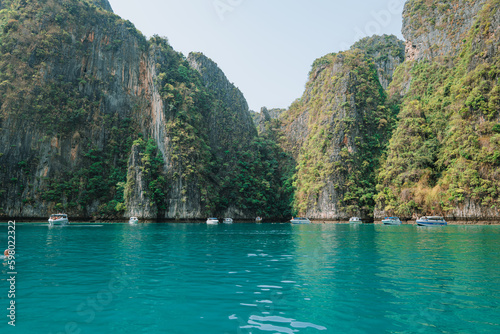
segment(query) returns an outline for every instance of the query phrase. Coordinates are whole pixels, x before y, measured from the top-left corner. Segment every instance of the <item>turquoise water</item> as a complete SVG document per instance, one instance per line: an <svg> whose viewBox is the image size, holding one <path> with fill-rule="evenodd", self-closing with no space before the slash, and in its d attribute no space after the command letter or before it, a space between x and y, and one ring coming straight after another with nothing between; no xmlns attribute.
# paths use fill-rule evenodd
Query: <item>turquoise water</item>
<svg viewBox="0 0 500 334"><path fill-rule="evenodd" d="M39 225L17 224L16 237L17 264L16 291L16 328L7 325L8 290L7 269L4 263L0 279L0 333L355 333L500 333L500 226L455 226L424 228L414 226L340 225L241 224L210 226L203 224L117 224L92 227L74 226L50 228ZM7 245L7 227L0 224L0 236Z"/></svg>

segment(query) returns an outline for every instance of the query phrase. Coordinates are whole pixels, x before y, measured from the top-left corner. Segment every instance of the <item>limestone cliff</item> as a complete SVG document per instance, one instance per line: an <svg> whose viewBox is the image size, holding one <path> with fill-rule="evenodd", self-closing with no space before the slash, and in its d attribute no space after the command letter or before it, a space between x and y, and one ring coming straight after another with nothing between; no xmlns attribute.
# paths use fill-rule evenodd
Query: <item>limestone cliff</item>
<svg viewBox="0 0 500 334"><path fill-rule="evenodd" d="M112 8L108 0L92 0L93 4L101 8L110 12L113 12Z"/></svg>
<svg viewBox="0 0 500 334"><path fill-rule="evenodd" d="M269 130L269 126L273 126L269 122L275 121L279 119L282 113L286 111L286 109L277 108L267 109L266 107L262 107L260 112L253 112L253 115L252 115L254 123L257 128L259 133L263 133Z"/></svg>
<svg viewBox="0 0 500 334"><path fill-rule="evenodd" d="M360 48L371 43L359 44L351 50L336 54L331 54L316 60L309 75L309 80L302 98L296 101L292 105L280 118L286 139L282 146L292 155L297 163L297 172L294 177L296 190L294 207L299 214L318 219L344 220L355 214L369 219L372 215L375 186L375 170L394 118L391 109L386 106L384 91L378 78L378 69L373 59L383 57L387 60L391 52L390 48L380 47L377 51L377 56Z"/></svg>
<svg viewBox="0 0 500 334"><path fill-rule="evenodd" d="M406 59L403 63L402 43L393 36L375 36L361 40L346 52L326 55L314 62L304 94L286 110L264 108L252 116L243 95L211 59L197 52L186 58L170 46L166 39L155 36L148 40L130 23L115 15L107 0L1 0L0 9L0 216L45 218L54 211L64 211L74 218L114 218L133 215L153 219L196 219L214 215L247 218L258 215L283 219L293 212L320 219L346 219L353 214L368 218L394 214L409 218L424 214L441 214L453 219L496 219L500 213L500 81L500 0L408 0L405 7L403 32L406 39Z"/></svg>
<svg viewBox="0 0 500 334"><path fill-rule="evenodd" d="M460 51L463 41L475 22L477 14L488 0L464 0L442 1L410 0L405 3L403 15L403 27L402 31L406 41L406 60L414 60L431 59L448 55L453 56Z"/></svg>
<svg viewBox="0 0 500 334"><path fill-rule="evenodd" d="M258 134L246 101L241 91L228 80L216 63L201 53L191 53L187 59L192 68L199 72L201 82L210 96L215 98L215 102L205 117L208 134L208 141L213 156L210 177L206 182L213 182L213 190L217 194L212 202L216 213L221 216L231 216L237 218L249 218L257 215L269 218L282 219L290 216L290 206L291 188L286 185L288 169L282 164L283 154L274 137Z"/></svg>
<svg viewBox="0 0 500 334"><path fill-rule="evenodd" d="M221 158L225 156L224 152L229 148L227 144L231 141L232 129L237 128L239 133L239 139L240 147L249 145L257 134L251 115L249 111L247 102L240 90L229 81L222 70L218 67L216 63L201 53L189 53L187 60L191 66L200 73L203 84L207 89L220 103L216 111L212 113L208 121L210 130L209 135L211 146L215 148L217 156Z"/></svg>
<svg viewBox="0 0 500 334"><path fill-rule="evenodd" d="M49 212L63 209L76 216L89 216L108 212L109 203L119 203L120 195L114 190L121 171L126 170L127 154L130 148L127 141L131 134L140 131L139 120L132 107L145 99L144 68L148 56L144 53L147 43L130 23L120 19L109 11L104 11L85 1L48 2L43 5L36 1L27 2L3 1L1 5L12 9L2 12L1 54L0 59L2 69L1 106L0 159L2 187L1 196L2 214L15 217L46 217Z"/></svg>
<svg viewBox="0 0 500 334"><path fill-rule="evenodd" d="M380 218L385 215L396 214L410 218L428 214L437 214L459 220L487 220L498 219L500 207L498 190L500 186L498 155L500 151L498 132L500 88L499 83L500 0L470 1L419 1L413 0L406 3L403 32L407 41L407 62L398 70L389 92L404 92L398 126L390 142L386 159L380 171L375 216Z"/></svg>
<svg viewBox="0 0 500 334"><path fill-rule="evenodd" d="M172 48L165 39L155 36L148 41L130 23L113 14L108 2L89 0L32 1L2 0L0 16L0 182L0 215L11 217L46 217L54 211L64 211L74 218L111 218L134 215L144 218L175 219L203 218L208 215L230 213L237 217L251 217L257 215L280 216L279 212L286 212L277 197L280 177L271 149L259 141L242 94L227 81L216 66L200 56L195 60L209 68L201 71L191 57L190 62Z"/></svg>
<svg viewBox="0 0 500 334"><path fill-rule="evenodd" d="M384 89L387 89L392 80L396 68L405 61L405 43L393 35L383 35L381 36L375 35L373 36L364 38L353 45L350 49L362 49L368 56L372 58L377 70L377 74L379 81Z"/></svg>

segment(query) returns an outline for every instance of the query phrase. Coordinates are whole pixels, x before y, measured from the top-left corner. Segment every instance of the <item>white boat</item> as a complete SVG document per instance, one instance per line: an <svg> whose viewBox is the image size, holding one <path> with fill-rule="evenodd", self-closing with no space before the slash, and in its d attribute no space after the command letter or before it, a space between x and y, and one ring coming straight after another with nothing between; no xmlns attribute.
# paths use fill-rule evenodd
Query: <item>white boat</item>
<svg viewBox="0 0 500 334"><path fill-rule="evenodd" d="M294 218L293 218L289 221L293 224L311 224L311 222L308 218L302 217L296 217Z"/></svg>
<svg viewBox="0 0 500 334"><path fill-rule="evenodd" d="M65 225L69 224L69 221L67 215L68 214L64 214L60 213L61 214L53 214L49 217L48 221L50 226L57 225Z"/></svg>
<svg viewBox="0 0 500 334"><path fill-rule="evenodd" d="M416 220L417 225L420 226L446 226L447 224L443 217L439 216L423 216Z"/></svg>
<svg viewBox="0 0 500 334"><path fill-rule="evenodd" d="M219 222L218 218L208 218L206 222L206 224L213 225L217 225Z"/></svg>
<svg viewBox="0 0 500 334"><path fill-rule="evenodd" d="M223 223L226 224L231 224L233 223L233 219L231 218L224 218Z"/></svg>
<svg viewBox="0 0 500 334"><path fill-rule="evenodd" d="M400 225L402 224L401 220L397 217L387 217L383 219L382 222L385 225Z"/></svg>
<svg viewBox="0 0 500 334"><path fill-rule="evenodd" d="M137 224L139 221L137 217L130 217L129 222L129 224Z"/></svg>
<svg viewBox="0 0 500 334"><path fill-rule="evenodd" d="M354 224L362 224L362 220L358 217L352 217L349 219L349 223Z"/></svg>
<svg viewBox="0 0 500 334"><path fill-rule="evenodd" d="M255 220L256 222L257 223L261 223L262 221L262 219L259 215L258 218L257 216Z"/></svg>

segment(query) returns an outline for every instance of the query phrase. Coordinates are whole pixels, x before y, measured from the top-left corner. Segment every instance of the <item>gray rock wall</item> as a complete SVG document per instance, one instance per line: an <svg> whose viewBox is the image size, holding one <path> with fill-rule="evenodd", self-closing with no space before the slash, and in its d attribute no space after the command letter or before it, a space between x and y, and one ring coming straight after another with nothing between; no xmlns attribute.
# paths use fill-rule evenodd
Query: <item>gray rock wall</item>
<svg viewBox="0 0 500 334"><path fill-rule="evenodd" d="M448 56L455 56L461 47L463 39L474 23L476 15L488 0L482 0L470 1L466 0L444 1L435 1L430 5L423 5L419 0L408 0L405 5L403 15L403 24L402 33L406 40L406 59L411 60L432 59L436 57Z"/></svg>

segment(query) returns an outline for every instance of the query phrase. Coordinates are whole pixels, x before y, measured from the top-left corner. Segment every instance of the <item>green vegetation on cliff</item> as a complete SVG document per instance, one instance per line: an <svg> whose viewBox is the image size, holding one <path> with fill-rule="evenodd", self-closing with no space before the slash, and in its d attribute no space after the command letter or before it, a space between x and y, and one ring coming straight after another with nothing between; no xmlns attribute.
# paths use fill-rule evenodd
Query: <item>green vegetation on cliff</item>
<svg viewBox="0 0 500 334"><path fill-rule="evenodd" d="M200 218L208 215L259 216L282 218L298 213L316 218L343 219L352 215L395 214L409 217L425 213L495 215L500 211L500 115L499 0L462 0L458 1L408 0L404 15L409 60L404 63L404 43L393 36L374 36L360 40L350 50L317 59L312 66L305 93L286 110L259 116L257 131L242 93L225 76L215 63L200 53L193 53L187 58L173 49L165 38L154 36L149 41L130 23L113 14L107 0L1 0L0 11L0 215L43 216L56 209L76 216L116 217L135 210L151 218Z"/></svg>
<svg viewBox="0 0 500 334"><path fill-rule="evenodd" d="M296 210L293 209L293 205L295 192L295 188L293 184L296 162L290 153L283 149L283 143L285 136L281 127L282 123L278 118L266 117L266 112L269 117L267 108L260 117L259 130L259 141L258 146L263 155L268 157L267 161L271 164L272 168L264 171L267 179L266 186L269 190L271 197L270 203L273 205L271 212L281 213L282 217L288 217L293 214L296 215ZM273 109L272 111L281 113L285 110Z"/></svg>
<svg viewBox="0 0 500 334"><path fill-rule="evenodd" d="M159 64L169 64L159 66L158 84L161 94L167 105L167 133L172 139L172 159L175 166L172 182L179 177L187 181L182 192L187 197L187 182L195 182L199 187L205 215L221 214L229 210L238 211L250 216L255 214L270 217L285 217L290 214L288 200L281 190L282 178L278 162L279 148L272 140L258 137L243 96L237 88L229 84L222 72L213 62L201 54L191 54L188 62L159 37L154 37L151 41L166 59ZM210 68L202 68L199 72L190 67L189 61L194 65L198 62Z"/></svg>
<svg viewBox="0 0 500 334"><path fill-rule="evenodd" d="M357 42L352 45L351 50L357 49L361 50L373 59L374 63L380 63L389 59L389 57L393 57L394 59L398 59L403 62L405 55L404 43L395 36L393 35L372 35L374 36L364 38Z"/></svg>
<svg viewBox="0 0 500 334"><path fill-rule="evenodd" d="M415 214L432 213L446 214L473 202L478 212L490 209L498 210L500 203L500 136L498 131L500 104L500 58L496 50L499 41L498 30L491 24L498 18L499 0L488 1L480 12L466 38L458 55L411 63L408 70L411 76L411 88L404 98L397 128L390 142L388 154L379 174L377 205L379 210L411 217ZM395 79L394 86L406 80ZM402 91L401 87L390 87L395 91ZM407 76L402 70L397 76Z"/></svg>
<svg viewBox="0 0 500 334"><path fill-rule="evenodd" d="M3 0L1 4L0 19L0 95L3 114L14 114L26 121L43 128L47 135L60 134L67 134L82 123L90 120L89 116L102 110L101 106L103 90L109 83L106 78L99 77L83 69L79 75L67 73L73 64L71 56L76 55L85 62L90 55L90 44L94 42L93 27L99 26L102 34L119 37L125 33L133 35L142 48L148 46L145 39L130 22L122 20L118 16L94 6L91 1L29 1ZM104 49L113 49L121 46L123 40L117 39L105 41ZM75 35L84 35L88 33L83 40L74 40Z"/></svg>
<svg viewBox="0 0 500 334"><path fill-rule="evenodd" d="M342 53L328 55L314 62L304 96L293 104L283 116L283 120L287 128L303 115L307 115L307 123L303 125L307 132L307 136L300 147L295 149L297 160L297 171L295 177L295 208L299 213L319 216L325 209L325 203L332 202L336 209L329 209L338 212L338 219L361 213L365 216L371 216L373 211L375 190L375 171L392 129L397 108L386 101L386 95L379 81L372 55L360 49L355 49ZM384 52L391 53L390 42ZM371 41L362 46L375 45ZM381 47L380 56L384 53Z"/></svg>
<svg viewBox="0 0 500 334"><path fill-rule="evenodd" d="M210 131L203 131L208 135L212 156L210 172L203 184L213 184L210 194L212 196L210 212L242 211L247 217L253 214L269 217L282 218L290 215L289 197L290 193L284 190L283 183L283 176L284 170L281 165L282 153L274 138L267 136L258 136L249 111L247 103L242 94L234 85L229 83L224 74L213 61L199 53L191 53L188 58L191 65L198 70L202 81L210 97L216 102L205 117Z"/></svg>
<svg viewBox="0 0 500 334"><path fill-rule="evenodd" d="M63 210L84 216L88 214L92 206L95 214L111 216L123 210L123 190L116 185L126 180L128 154L134 138L129 134L137 132L129 113L106 112L104 105L104 93L109 83L107 78L99 77L86 68L94 36L92 32L95 26L102 28L102 33L112 36L131 34L134 40L144 48L147 42L130 22L122 20L115 15L96 6L90 1L14 1L2 0L0 7L0 99L3 133L25 131L32 141L31 146L4 148L2 154L0 179L4 180L9 175L19 175L17 184L3 184L2 199L4 203L14 202L16 198L22 197L22 204L33 213L45 206L48 210ZM103 146L98 144L90 138L88 133L106 128L107 139ZM122 40L116 39L107 41L106 50L111 51L121 46ZM42 148L46 142L56 153L49 158ZM15 167L16 159L25 166L22 175ZM75 69L75 56L83 60ZM69 157L59 158L63 151L69 151ZM84 39L74 40L77 35L84 35ZM71 166L66 166L64 160L71 160ZM71 167L76 164L78 169Z"/></svg>
<svg viewBox="0 0 500 334"><path fill-rule="evenodd" d="M107 1L41 0L37 1L3 0L0 4L0 95L2 135L0 170L2 209L10 215L46 215L54 210L65 211L73 216L117 217L126 210L141 209L151 217L182 218L175 209L171 210L172 202L191 203L189 209L202 215L221 214L231 209L247 216L256 215L281 217L289 215L288 198L282 192L282 169L279 165L279 148L272 140L258 137L241 92L221 81L224 87L218 90L208 84L204 77L192 67L184 56L171 48L166 39L155 36L148 41L130 23L113 14ZM221 72L215 65L206 75ZM152 97L157 91L160 101ZM132 208L137 202L142 208Z"/></svg>

